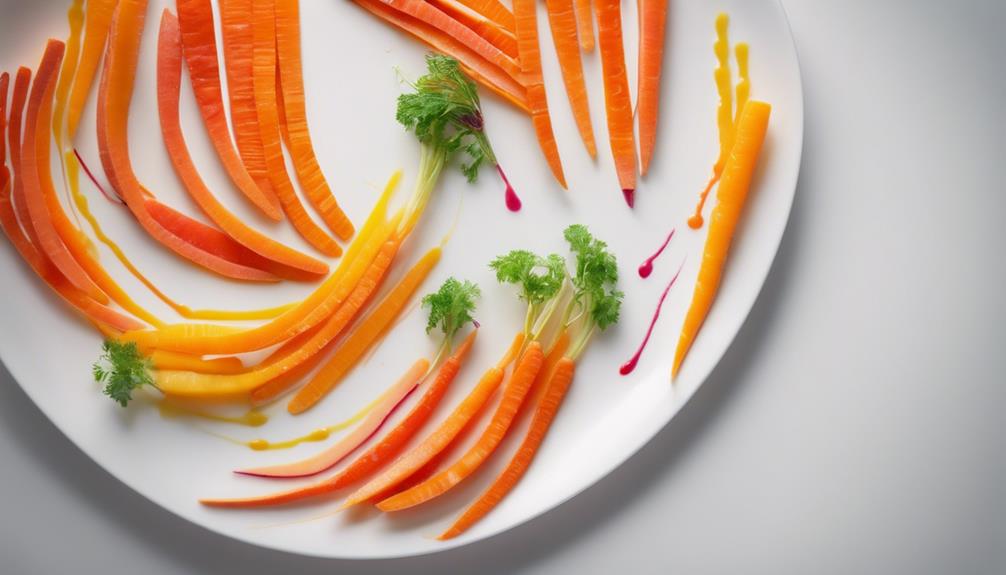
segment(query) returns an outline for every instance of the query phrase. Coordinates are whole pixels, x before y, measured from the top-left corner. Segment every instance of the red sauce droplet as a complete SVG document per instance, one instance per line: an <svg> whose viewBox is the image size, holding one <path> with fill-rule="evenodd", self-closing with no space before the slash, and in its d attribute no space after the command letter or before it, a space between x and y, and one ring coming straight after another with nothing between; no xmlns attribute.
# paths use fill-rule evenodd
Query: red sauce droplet
<svg viewBox="0 0 1006 575"><path fill-rule="evenodd" d="M672 229L662 244L656 252L649 257L639 266L638 271L639 276L644 279L648 278L651 274L653 270L653 264L654 260L661 255L675 234L675 229Z"/></svg>
<svg viewBox="0 0 1006 575"><path fill-rule="evenodd" d="M635 190L630 188L629 188L622 190L623 196L626 202L630 208L634 208Z"/></svg>
<svg viewBox="0 0 1006 575"><path fill-rule="evenodd" d="M630 374L636 367L648 343L661 312L662 306L670 290L676 282L685 264L684 260L678 270L672 278L663 292L658 302L657 306L647 330L644 338L634 355L620 367L619 373L624 376Z"/></svg>
<svg viewBox="0 0 1006 575"><path fill-rule="evenodd" d="M517 212L521 210L522 206L522 202L506 176L500 165L496 164L496 169L505 185L505 203L508 210L512 212Z"/></svg>

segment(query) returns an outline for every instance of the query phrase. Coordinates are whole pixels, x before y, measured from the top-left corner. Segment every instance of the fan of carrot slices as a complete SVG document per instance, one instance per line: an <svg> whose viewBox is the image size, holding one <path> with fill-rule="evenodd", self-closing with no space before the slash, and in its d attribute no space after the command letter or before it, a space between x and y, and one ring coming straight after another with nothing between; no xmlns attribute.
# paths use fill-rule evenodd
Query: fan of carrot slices
<svg viewBox="0 0 1006 575"><path fill-rule="evenodd" d="M620 188L629 207L634 206L637 174L646 175L656 146L668 5L667 0L638 0L639 26L636 112L631 101L625 55L620 0L552 0L546 0L545 9L569 105L585 149L592 158L597 154L581 54L594 51L595 42L593 19L597 18L597 40L603 72L604 97L610 148ZM542 72L537 3L532 0L512 0L512 11L497 0L353 0L356 4L390 25L413 36L438 51L458 59L477 81L529 114L542 152L557 182L565 188L567 184L554 131ZM635 132L638 119L638 144Z"/></svg>
<svg viewBox="0 0 1006 575"><path fill-rule="evenodd" d="M605 243L593 237L584 225L573 225L563 233L574 256L574 271L568 271L565 257L555 254L543 257L525 250L514 250L490 263L499 282L516 285L527 308L523 327L498 363L490 367L446 418L421 435L449 385L454 380L475 336L475 330L443 365L434 381L406 416L362 454L331 477L306 486L253 497L233 499L202 499L204 506L239 508L279 505L335 493L355 485L342 508L371 501L382 511L391 512L421 505L455 488L493 457L521 414L527 412L532 420L522 441L503 471L439 538L444 540L461 534L487 514L514 488L534 458L571 385L577 361L593 337L618 321L622 294L614 288L618 278L616 261ZM266 478L306 477L318 474L338 464L370 437L428 372L418 368L430 364L422 360L388 391L368 418L340 442L305 460L238 472ZM464 293L477 293L475 286L449 279L439 291L422 300L431 307L430 328L442 323L446 338L436 358L443 358L455 331L471 317L437 316L437 308L465 312L471 307ZM471 446L457 456L465 431L476 431L497 393L501 396Z"/></svg>

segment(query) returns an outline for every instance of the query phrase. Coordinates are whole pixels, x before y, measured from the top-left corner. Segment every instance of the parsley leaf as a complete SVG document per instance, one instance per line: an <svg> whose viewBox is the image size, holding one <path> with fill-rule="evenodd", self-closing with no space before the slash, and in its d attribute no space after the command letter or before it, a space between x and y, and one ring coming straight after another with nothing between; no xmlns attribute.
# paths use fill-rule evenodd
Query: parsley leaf
<svg viewBox="0 0 1006 575"><path fill-rule="evenodd" d="M453 336L464 324L473 321L472 313L476 306L475 300L479 298L481 294L479 287L474 283L466 280L460 281L452 277L445 281L438 290L423 297L422 305L429 308L429 315L426 330L428 334L438 326L449 341Z"/></svg>
<svg viewBox="0 0 1006 575"><path fill-rule="evenodd" d="M519 284L522 289L520 298L532 305L536 305L552 298L558 293L566 276L564 258L556 254L551 254L546 257L542 257L526 250L514 250L505 255L498 257L491 262L490 266L496 273L497 280L503 283Z"/></svg>
<svg viewBox="0 0 1006 575"><path fill-rule="evenodd" d="M154 382L150 372L152 366L148 358L141 355L135 342L119 342L112 340L106 340L102 347L102 354L92 367L92 373L95 381L104 384L103 393L111 398L125 408L132 397L133 390L148 385L154 386Z"/></svg>
<svg viewBox="0 0 1006 575"><path fill-rule="evenodd" d="M606 243L593 237L586 226L576 224L568 227L564 232L564 236L576 258L576 270L571 281L575 288L574 303L590 316L591 321L602 331L618 321L621 303L624 294L613 288L618 279L617 262L615 256L609 252Z"/></svg>

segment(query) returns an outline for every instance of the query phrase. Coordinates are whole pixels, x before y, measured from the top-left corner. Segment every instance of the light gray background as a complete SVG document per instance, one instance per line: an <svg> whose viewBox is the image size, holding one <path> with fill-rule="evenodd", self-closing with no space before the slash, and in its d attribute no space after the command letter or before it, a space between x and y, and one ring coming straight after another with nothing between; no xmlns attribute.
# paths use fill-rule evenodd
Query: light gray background
<svg viewBox="0 0 1006 575"><path fill-rule="evenodd" d="M124 487L70 444L30 402L3 369L0 377L0 573L94 573L561 573L986 574L1006 572L1006 282L1006 78L1006 1L785 0L802 60L806 98L806 142L797 201L778 259L753 313L720 366L682 414L626 465L569 503L511 532L464 548L429 557L364 563L306 559L246 546L185 523Z"/></svg>

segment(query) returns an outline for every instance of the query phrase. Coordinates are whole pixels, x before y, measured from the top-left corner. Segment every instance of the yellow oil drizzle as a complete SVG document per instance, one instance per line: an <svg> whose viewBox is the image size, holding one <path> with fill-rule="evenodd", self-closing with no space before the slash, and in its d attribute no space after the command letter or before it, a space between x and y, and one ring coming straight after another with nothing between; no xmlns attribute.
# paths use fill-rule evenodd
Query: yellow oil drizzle
<svg viewBox="0 0 1006 575"><path fill-rule="evenodd" d="M349 418L341 422L328 426L320 428L302 436L282 441L269 441L261 438L249 441L238 441L236 442L257 451L288 449L307 442L317 442L326 440L334 433L346 429L363 419L383 398L384 393Z"/></svg>
<svg viewBox="0 0 1006 575"><path fill-rule="evenodd" d="M64 152L63 137L63 130L65 123L65 115L68 96L75 76L78 63L81 45L81 33L84 26L84 15L83 0L73 0L67 14L68 23L70 32L65 45L65 51L55 95L55 101L53 111L52 131L59 151ZM63 154L59 156L64 184L66 183L67 172ZM80 222L76 213L71 210L79 228ZM87 241L90 251L94 252L93 245L88 238ZM64 185L64 192L68 187Z"/></svg>
<svg viewBox="0 0 1006 575"><path fill-rule="evenodd" d="M717 39L714 44L714 51L717 61L717 67L713 73L719 98L719 104L717 110L717 121L720 145L719 154L713 169L713 174L702 191L694 212L687 222L692 229L700 229L704 223L702 213L705 203L712 188L719 180L728 156L733 146L735 136L736 120L748 99L750 92L750 83L748 62L749 48L746 43L738 43L735 48L735 53L738 64L739 82L736 87L736 107L735 103L733 79L730 67L729 16L723 12L717 16L715 24Z"/></svg>
<svg viewBox="0 0 1006 575"><path fill-rule="evenodd" d="M251 410L240 416L228 416L193 408L183 406L163 400L158 403L158 409L162 418L173 419L185 417L193 417L213 421L253 427L259 427L268 422L269 417L265 414L256 410Z"/></svg>

